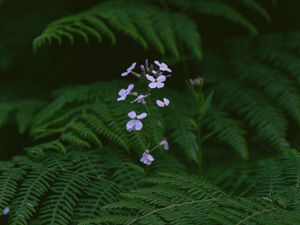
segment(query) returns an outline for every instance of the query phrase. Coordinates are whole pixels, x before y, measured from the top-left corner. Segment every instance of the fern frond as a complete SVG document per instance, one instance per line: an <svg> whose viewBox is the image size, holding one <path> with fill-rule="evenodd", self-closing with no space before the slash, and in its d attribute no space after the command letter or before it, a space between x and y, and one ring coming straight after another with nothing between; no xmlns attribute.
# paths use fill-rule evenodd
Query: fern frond
<svg viewBox="0 0 300 225"><path fill-rule="evenodd" d="M22 183L21 187L18 189L18 193L15 198L11 206L12 215L10 218L9 224L13 225L22 224L26 224L33 216L36 212L36 208L40 203L40 201L50 186L50 182L52 182L59 176L58 172L53 169L43 169L41 170L34 171L26 176L26 181Z"/></svg>
<svg viewBox="0 0 300 225"><path fill-rule="evenodd" d="M238 123L238 122L233 119L229 117L229 115L221 111L215 110L217 109L211 109L207 115L204 119L204 124L209 130L213 134L217 135L220 140L225 142L229 144L240 156L241 158L246 159L248 158L248 152L247 143L245 137L245 131Z"/></svg>
<svg viewBox="0 0 300 225"><path fill-rule="evenodd" d="M272 19L269 13L263 8L261 4L260 4L255 0L239 0L237 1L249 8L256 12L259 16L260 15L266 19L266 21L270 23L272 20Z"/></svg>
<svg viewBox="0 0 300 225"><path fill-rule="evenodd" d="M2 171L1 170L0 181L0 209L2 210L7 206L8 206L11 201L15 196L17 192L17 189L18 183L22 180L24 173L25 175L24 171L18 168L9 168L9 169Z"/></svg>
<svg viewBox="0 0 300 225"><path fill-rule="evenodd" d="M242 85L237 82L231 82L227 83L224 83L222 88L219 90L224 94L221 100L224 105L244 116L245 120L249 123L250 126L255 126L262 138L266 139L270 143L280 148L282 148L284 144L283 143L285 139L287 127L287 121L285 117L281 111L277 108L272 105L266 98L257 92L248 88Z"/></svg>
<svg viewBox="0 0 300 225"><path fill-rule="evenodd" d="M162 175L146 179L146 187L142 188L123 194L122 200L105 206L104 208L109 214L91 219L83 220L79 225L97 224L101 223L118 224L163 224L173 224L177 225L184 224L218 224L222 225L245 224L251 224L255 225L262 224L274 224L278 225L283 224L292 224L297 222L300 218L298 214L280 207L278 205L263 202L257 199L237 198L227 195L201 178L184 175L172 174L160 174Z"/></svg>
<svg viewBox="0 0 300 225"><path fill-rule="evenodd" d="M179 14L173 14L165 12L157 7L154 7L144 2L134 3L130 1L107 1L91 8L78 14L72 15L51 23L41 35L35 39L33 45L35 50L43 46L48 43L52 43L55 39L61 45L63 38L67 38L72 44L74 41L74 36L81 36L86 42L90 42L90 37L93 37L100 42L103 35L107 36L114 44L116 39L113 31L118 31L123 33L137 42L146 49L151 45L163 55L166 51L177 57L179 56L178 44L176 38L178 35L178 40L192 52L196 57L201 58L201 53L200 38L194 22L183 15ZM185 28L185 34L189 36L183 36L181 31L177 28Z"/></svg>
<svg viewBox="0 0 300 225"><path fill-rule="evenodd" d="M38 224L60 224L67 225L79 220L81 218L103 215L104 211L99 209L105 205L119 199L120 193L136 187L140 184L144 174L144 170L131 161L129 158L121 154L116 150L112 152L111 148L87 152L75 151L70 151L63 155L56 154L54 155L47 154L46 158L39 162L32 161L27 157L14 157L11 163L1 163L2 167L0 179L1 188L0 201L0 205L2 209L9 205L11 209L10 211L9 224L31 224L37 217Z"/></svg>
<svg viewBox="0 0 300 225"><path fill-rule="evenodd" d="M0 103L0 127L1 127L8 122L12 120L17 124L20 133L23 134L29 127L32 121L32 119L45 104L44 102L37 100L21 100L17 101L5 102Z"/></svg>

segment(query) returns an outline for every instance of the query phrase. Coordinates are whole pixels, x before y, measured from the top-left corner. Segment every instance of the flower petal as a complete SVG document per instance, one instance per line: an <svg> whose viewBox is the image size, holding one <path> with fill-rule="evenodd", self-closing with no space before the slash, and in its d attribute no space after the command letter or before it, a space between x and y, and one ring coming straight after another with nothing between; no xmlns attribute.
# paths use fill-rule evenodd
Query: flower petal
<svg viewBox="0 0 300 225"><path fill-rule="evenodd" d="M137 63L135 62L133 63L132 64L127 70L129 72L130 72L135 68Z"/></svg>
<svg viewBox="0 0 300 225"><path fill-rule="evenodd" d="M163 99L165 106L168 106L170 103L169 99L165 98L163 98Z"/></svg>
<svg viewBox="0 0 300 225"><path fill-rule="evenodd" d="M160 67L161 65L159 61L157 60L155 60L154 63L158 66Z"/></svg>
<svg viewBox="0 0 300 225"><path fill-rule="evenodd" d="M121 89L118 93L119 96L124 96L122 95L126 94L126 90L125 89Z"/></svg>
<svg viewBox="0 0 300 225"><path fill-rule="evenodd" d="M159 82L156 84L157 88L161 88L165 86L165 85L166 84Z"/></svg>
<svg viewBox="0 0 300 225"><path fill-rule="evenodd" d="M128 117L132 119L135 119L136 118L136 114L135 111L132 111L128 113Z"/></svg>
<svg viewBox="0 0 300 225"><path fill-rule="evenodd" d="M137 119L145 119L143 118L147 117L147 113L143 112L145 113L141 113L140 115L137 115Z"/></svg>
<svg viewBox="0 0 300 225"><path fill-rule="evenodd" d="M165 105L164 102L160 100L156 100L157 107L158 106L162 108L166 106Z"/></svg>
<svg viewBox="0 0 300 225"><path fill-rule="evenodd" d="M123 95L116 100L118 101L122 101L126 99L127 95L125 95L127 94Z"/></svg>
<svg viewBox="0 0 300 225"><path fill-rule="evenodd" d="M155 160L153 156L151 154L147 154L147 159L151 162L153 162Z"/></svg>
<svg viewBox="0 0 300 225"><path fill-rule="evenodd" d="M157 87L157 83L155 82L151 82L148 86L152 89L153 89Z"/></svg>
<svg viewBox="0 0 300 225"><path fill-rule="evenodd" d="M149 81L154 82L155 82L155 81L154 77L147 74L146 73L146 77Z"/></svg>
<svg viewBox="0 0 300 225"><path fill-rule="evenodd" d="M139 130L138 131L142 129L143 125L141 121L139 120L135 120L135 130Z"/></svg>
<svg viewBox="0 0 300 225"><path fill-rule="evenodd" d="M126 126L127 130L132 130L132 128L134 128L136 124L136 120L131 120L127 122Z"/></svg>
<svg viewBox="0 0 300 225"><path fill-rule="evenodd" d="M162 75L160 75L157 79L158 82L162 82L166 81L166 77Z"/></svg>
<svg viewBox="0 0 300 225"><path fill-rule="evenodd" d="M128 71L124 72L120 75L123 77L127 76L129 73Z"/></svg>
<svg viewBox="0 0 300 225"><path fill-rule="evenodd" d="M127 90L126 89L127 93L129 93L133 90L134 86L134 84L129 84Z"/></svg>
<svg viewBox="0 0 300 225"><path fill-rule="evenodd" d="M11 207L7 206L3 209L2 214L3 215L5 215L9 214L10 210L10 208Z"/></svg>

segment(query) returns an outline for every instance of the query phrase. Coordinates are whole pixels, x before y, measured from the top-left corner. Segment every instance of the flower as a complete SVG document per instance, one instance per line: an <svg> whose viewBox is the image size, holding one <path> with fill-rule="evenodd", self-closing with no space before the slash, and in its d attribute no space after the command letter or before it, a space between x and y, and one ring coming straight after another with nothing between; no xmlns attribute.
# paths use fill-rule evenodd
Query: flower
<svg viewBox="0 0 300 225"><path fill-rule="evenodd" d="M170 103L169 99L165 98L163 98L163 101L159 100L156 100L156 102L157 106L162 107L160 108L167 107Z"/></svg>
<svg viewBox="0 0 300 225"><path fill-rule="evenodd" d="M150 151L146 149L143 154L140 160L140 162L141 162L147 165L151 165L154 160L155 160L153 156L148 152Z"/></svg>
<svg viewBox="0 0 300 225"><path fill-rule="evenodd" d="M163 148L165 150L169 150L169 144L167 140L165 139L163 140L159 143Z"/></svg>
<svg viewBox="0 0 300 225"><path fill-rule="evenodd" d="M169 68L168 67L165 63L160 63L160 62L156 60L156 61L153 62L158 66L159 66L159 70L164 71L171 72L173 71Z"/></svg>
<svg viewBox="0 0 300 225"><path fill-rule="evenodd" d="M150 88L152 89L156 88L160 88L164 87L164 83L162 83L166 81L166 77L162 75L161 75L156 78L154 78L154 77L147 74L146 76L149 81L151 81L149 85Z"/></svg>
<svg viewBox="0 0 300 225"><path fill-rule="evenodd" d="M118 94L119 94L120 97L117 99L117 101L121 101L125 100L128 95L130 94L134 87L134 84L129 84L127 89L121 89Z"/></svg>
<svg viewBox="0 0 300 225"><path fill-rule="evenodd" d="M145 118L146 116L147 118L147 113L144 113L146 112L139 114L141 115L135 115L137 114L133 111L132 111L128 113L128 117L132 119L133 120L128 121L126 125L126 127L128 131L137 130L141 130L143 126L142 122L140 120Z"/></svg>
<svg viewBox="0 0 300 225"><path fill-rule="evenodd" d="M9 214L10 210L10 208L11 207L7 206L3 209L2 214L3 215L5 215Z"/></svg>
<svg viewBox="0 0 300 225"><path fill-rule="evenodd" d="M146 104L145 98L149 96L147 95L139 95L136 99L131 102L131 103L138 102L136 103Z"/></svg>
<svg viewBox="0 0 300 225"><path fill-rule="evenodd" d="M193 79L189 79L189 81L190 85L195 86L200 86L201 87L202 86L204 81L202 77L199 76Z"/></svg>
<svg viewBox="0 0 300 225"><path fill-rule="evenodd" d="M130 72L131 74L132 70L136 67L136 62L135 62L129 67L128 67L126 71L121 74L122 77L127 76Z"/></svg>

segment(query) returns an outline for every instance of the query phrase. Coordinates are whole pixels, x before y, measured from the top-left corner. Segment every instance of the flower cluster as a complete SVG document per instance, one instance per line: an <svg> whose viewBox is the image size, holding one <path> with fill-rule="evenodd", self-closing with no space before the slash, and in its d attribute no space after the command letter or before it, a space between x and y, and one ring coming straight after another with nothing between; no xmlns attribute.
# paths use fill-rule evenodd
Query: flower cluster
<svg viewBox="0 0 300 225"><path fill-rule="evenodd" d="M122 73L121 76L124 77L131 75L139 79L142 83L146 84L145 92L141 92L134 91L135 85L130 83L127 88L124 88L119 91L117 101L122 101L126 100L128 96L135 96L135 98L130 102L144 105L147 112L142 112L138 115L136 111L131 111L127 114L130 120L126 123L126 128L128 132L137 131L142 130L143 126L142 120L151 115L150 111L151 105L150 96L153 96L151 92L154 89L160 89L165 87L165 83L170 75L172 71L167 64L158 61L154 61L154 64L149 64L148 60L146 60L144 65L140 65L140 73L134 71L137 65L136 61ZM160 146L167 151L169 149L169 145L166 139L164 139L156 146L150 150L146 149L142 155L140 161L147 165L151 165L155 158L149 153L151 152ZM157 99L155 102L157 107L162 108L170 106L170 100L164 97L163 99Z"/></svg>

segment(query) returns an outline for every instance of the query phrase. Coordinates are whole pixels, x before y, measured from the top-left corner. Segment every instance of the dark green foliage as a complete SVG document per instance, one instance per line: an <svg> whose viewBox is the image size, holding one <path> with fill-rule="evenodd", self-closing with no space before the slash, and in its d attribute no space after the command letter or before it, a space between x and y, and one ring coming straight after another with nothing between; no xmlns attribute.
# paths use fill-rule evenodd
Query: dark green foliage
<svg viewBox="0 0 300 225"><path fill-rule="evenodd" d="M227 50L226 57L221 59L209 56L206 60L214 60L216 64L223 59L223 64L219 66L218 71L214 71L207 67L206 72L208 77L215 77L216 81L211 81L214 85L213 87L216 91L214 104L218 106L220 111L225 111L228 118L240 118L240 122L243 126L243 130L240 128L239 136L246 134L247 126L255 130L255 135L252 139L261 140L265 140L278 149L286 148L294 144L289 142L288 129L290 124L289 119L291 117L293 122L298 128L300 115L300 96L297 71L296 65L300 63L300 59L296 52L298 48L296 41L298 37L298 33L290 33L285 35L280 35L272 34L251 39L237 39L225 41L225 45ZM214 122L220 125L209 125L217 134L219 126L223 123L218 123L215 117ZM231 124L227 129L233 132L236 125ZM233 137L229 138L228 130L226 139L233 139ZM246 148L238 147L239 151ZM239 144L236 140L234 144ZM208 116L206 119L211 120ZM212 115L216 114L212 111Z"/></svg>
<svg viewBox="0 0 300 225"><path fill-rule="evenodd" d="M76 35L88 43L92 37L100 43L105 35L114 45L116 41L116 36L115 31L121 32L135 41L145 48L150 46L154 48L161 54L168 53L176 57L180 55L179 50L181 43L190 52L199 59L202 56L200 36L195 23L192 19L182 13L176 13L161 9L157 3L152 5L150 1L111 0L99 4L83 12L62 18L49 24L42 34L34 40L33 47L37 49L48 43L50 44L55 41L62 45L64 38L74 45ZM252 34L257 34L258 32L255 26L244 16L231 5L221 1L172 0L161 5L165 8L174 5L181 9L198 14L210 15L227 19L232 22L236 23L245 28ZM270 21L270 16L262 6L254 1L250 0L240 2L252 9L258 14Z"/></svg>
<svg viewBox="0 0 300 225"><path fill-rule="evenodd" d="M59 225L118 224L165 225L300 225L300 153L292 148L299 149L300 101L300 46L299 19L285 23L286 16L297 3L278 2L279 7L275 9L277 1L241 0L138 0L44 1L38 5L38 1L30 0L26 3L0 0L1 21L0 72L4 80L11 76L13 81L7 87L5 82L1 85L0 126L2 132L0 144L5 157L24 147L28 156L14 156L11 160L0 162L0 213L6 208L11 210L0 224L17 225ZM129 84L121 81L102 81L120 75L120 67L134 58L140 62L145 55L168 63L172 70L172 78L160 92L153 91L148 97L147 116L143 121L142 132L127 132L128 112L135 110L138 114L146 111L142 104L130 104L132 96L128 96L127 102L117 102L118 91ZM152 153L155 159L151 166L144 165L139 160L146 148L150 150L155 146L159 147ZM155 99L170 98L171 105L163 109L155 106ZM194 86L187 79L201 74L204 78L204 86L200 78ZM37 54L26 53L22 46L30 47L34 36L33 48ZM168 151L158 145L165 138L171 146ZM135 89L140 91L142 87L129 77L127 81L135 84ZM68 84L49 96L48 90ZM6 13L18 18L7 23ZM242 31L249 31L247 37L242 36ZM116 48L106 44L107 38ZM291 27L296 31L283 33ZM143 49L136 48L133 43L139 44ZM20 82L17 73L24 77ZM89 46L82 45L81 39ZM276 33L266 33L273 29Z"/></svg>
<svg viewBox="0 0 300 225"><path fill-rule="evenodd" d="M258 164L251 172L252 180L256 185L252 187L259 198L249 197L236 197L227 194L222 191L202 178L185 175L171 174L163 174L146 179L143 187L122 195L121 201L107 205L103 208L110 212L110 215L82 221L80 225L95 224L101 224L105 222L112 224L210 224L295 224L299 223L300 219L297 209L298 205L295 204L295 194L299 192L295 182L290 182L290 177L298 166L299 162L299 154L292 150L287 150L286 154L276 160L268 161L261 161L264 165L268 164L269 167ZM225 182L229 177L219 172L219 175L213 177L214 180L224 178ZM270 163L277 164L282 162L283 157L285 160L280 167L271 167ZM282 190L290 190L295 190L287 197ZM269 193L263 193L259 190L268 190ZM273 168L277 175L269 170ZM286 169L293 167L292 172ZM229 176L236 176L232 172ZM280 173L284 171L285 175ZM269 191L272 191L272 196Z"/></svg>
<svg viewBox="0 0 300 225"><path fill-rule="evenodd" d="M96 150L92 152L71 151L69 154L62 156L57 155L55 156L48 155L46 159L40 162L35 162L25 158L16 158L12 160L13 165L5 166L1 169L0 181L1 183L1 210L9 204L11 208L9 224L26 224L39 214L39 224L69 224L77 218L96 216L101 213L100 209L102 205L112 202L117 199L119 193L128 190L132 187L137 187L144 173L143 169L136 165L121 154L114 154L104 150Z"/></svg>

